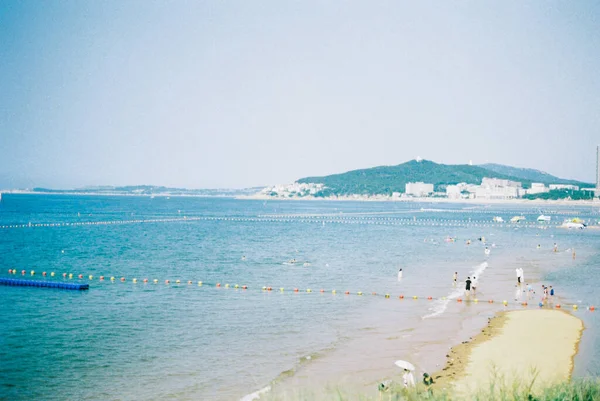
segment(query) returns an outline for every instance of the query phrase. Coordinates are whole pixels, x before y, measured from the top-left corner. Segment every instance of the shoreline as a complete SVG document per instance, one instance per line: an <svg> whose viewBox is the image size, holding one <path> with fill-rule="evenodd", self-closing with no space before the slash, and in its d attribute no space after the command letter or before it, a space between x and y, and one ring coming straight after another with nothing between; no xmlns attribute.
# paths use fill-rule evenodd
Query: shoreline
<svg viewBox="0 0 600 401"><path fill-rule="evenodd" d="M439 203L462 204L485 205L507 204L522 205L568 205L591 206L600 206L600 199L594 198L594 200L571 200L561 199L557 200L529 199L518 198L514 199L456 199L429 197L399 198L394 198L387 196L374 195L370 196L360 195L341 196L333 198L329 197L319 198L311 196L301 197L274 197L266 195L237 195L234 199L245 200L260 200L265 201L269 200L276 201L344 201L367 202L395 202L418 203Z"/></svg>
<svg viewBox="0 0 600 401"><path fill-rule="evenodd" d="M377 195L369 196L355 195L359 197L349 196L343 196L332 198L318 198L310 196L304 197L273 197L265 195L203 194L164 193L146 194L127 193L87 192L71 191L59 192L50 192L7 189L0 191L3 194L26 195L51 195L84 196L116 196L139 197L155 197L159 198L169 197L214 198L227 198L239 200L272 201L337 201L346 202L350 201L359 202L387 202L420 203L460 204L483 205L536 205L559 206L600 206L600 199L588 200L567 200L563 199L555 200L531 199L456 199L427 197L415 198L396 198L379 196Z"/></svg>
<svg viewBox="0 0 600 401"><path fill-rule="evenodd" d="M508 383L516 383L527 388L531 386L533 393L545 385L570 380L573 373L575 356L579 353L579 345L585 328L582 320L565 310L539 309L537 310L515 310L498 312L476 336L451 348L448 354L444 368L432 374L435 381L432 389L458 394L475 394L479 389L488 390L492 384L496 387ZM472 383L478 383L475 388Z"/></svg>

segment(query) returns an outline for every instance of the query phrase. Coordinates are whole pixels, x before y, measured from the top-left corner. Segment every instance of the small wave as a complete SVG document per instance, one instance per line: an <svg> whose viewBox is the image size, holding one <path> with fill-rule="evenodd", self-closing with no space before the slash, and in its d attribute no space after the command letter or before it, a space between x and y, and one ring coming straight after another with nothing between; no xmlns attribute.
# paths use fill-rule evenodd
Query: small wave
<svg viewBox="0 0 600 401"><path fill-rule="evenodd" d="M455 300L463 294L464 290L461 286L460 288L456 288L444 299L440 299L435 301L433 305L428 309L432 312L422 317L422 319L426 319L440 315L446 311L447 307L451 300ZM479 278L483 273L488 266L488 262L484 262L479 265L475 267L473 271L471 272L470 277L474 276Z"/></svg>
<svg viewBox="0 0 600 401"><path fill-rule="evenodd" d="M259 400L261 396L271 391L271 386L267 386L257 391L247 395L241 398L240 401L250 401Z"/></svg>

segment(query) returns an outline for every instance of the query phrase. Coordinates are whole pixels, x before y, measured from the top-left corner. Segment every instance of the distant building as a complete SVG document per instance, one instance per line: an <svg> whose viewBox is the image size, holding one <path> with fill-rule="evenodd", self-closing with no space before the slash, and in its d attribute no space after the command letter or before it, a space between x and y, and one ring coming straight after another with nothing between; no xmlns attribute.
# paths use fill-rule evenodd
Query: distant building
<svg viewBox="0 0 600 401"><path fill-rule="evenodd" d="M476 199L513 199L519 197L519 188L515 187L505 186L507 187L493 186L482 186L477 187L475 194Z"/></svg>
<svg viewBox="0 0 600 401"><path fill-rule="evenodd" d="M542 193L549 192L549 189L542 183L532 183L531 186L531 188L527 190L527 194L533 195L531 194L537 194Z"/></svg>
<svg viewBox="0 0 600 401"><path fill-rule="evenodd" d="M484 177L481 185L475 188L475 197L478 199L509 199L518 198L520 194L522 183L508 180Z"/></svg>
<svg viewBox="0 0 600 401"><path fill-rule="evenodd" d="M579 190L579 186L574 185L558 184L550 184L549 187L550 190L562 190L560 189L569 190L575 190L575 191Z"/></svg>
<svg viewBox="0 0 600 401"><path fill-rule="evenodd" d="M498 187L512 187L519 188L522 186L521 182L518 182L502 179L483 177L481 186Z"/></svg>
<svg viewBox="0 0 600 401"><path fill-rule="evenodd" d="M461 188L457 185L448 185L446 188L446 196L451 199L460 199L462 196L462 192Z"/></svg>
<svg viewBox="0 0 600 401"><path fill-rule="evenodd" d="M407 195L411 195L420 197L429 195L434 192L433 184L429 184L421 182L417 182L413 183L407 183L405 186L405 191Z"/></svg>
<svg viewBox="0 0 600 401"><path fill-rule="evenodd" d="M460 199L465 198L474 197L475 191L479 186L468 184L463 182L455 185L446 185L446 196L450 199ZM470 196L471 193L474 196Z"/></svg>
<svg viewBox="0 0 600 401"><path fill-rule="evenodd" d="M596 189L595 194L596 196L600 196L600 145L598 146L597 147L597 164L596 183Z"/></svg>

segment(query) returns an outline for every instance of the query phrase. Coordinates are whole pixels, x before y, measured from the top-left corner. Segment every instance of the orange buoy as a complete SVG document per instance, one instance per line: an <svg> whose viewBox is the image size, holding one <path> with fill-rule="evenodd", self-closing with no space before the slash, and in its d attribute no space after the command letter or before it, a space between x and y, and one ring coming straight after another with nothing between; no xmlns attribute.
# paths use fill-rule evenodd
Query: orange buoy
<svg viewBox="0 0 600 401"><path fill-rule="evenodd" d="M247 286L245 285L243 285L242 288L242 289L246 290L244 289L247 289Z"/></svg>
<svg viewBox="0 0 600 401"><path fill-rule="evenodd" d="M595 309L595 307L594 306L590 306L589 310L592 311L596 310Z"/></svg>
<svg viewBox="0 0 600 401"><path fill-rule="evenodd" d="M491 303L495 302L494 301L490 299L488 302Z"/></svg>
<svg viewBox="0 0 600 401"><path fill-rule="evenodd" d="M43 272L42 275L45 276L48 274L45 272Z"/></svg>
<svg viewBox="0 0 600 401"><path fill-rule="evenodd" d="M325 292L324 289L321 289L320 292L323 293Z"/></svg>
<svg viewBox="0 0 600 401"><path fill-rule="evenodd" d="M218 283L217 282L216 287L221 287L221 285L222 284Z"/></svg>
<svg viewBox="0 0 600 401"><path fill-rule="evenodd" d="M404 295L400 295L399 298L400 299L404 299Z"/></svg>
<svg viewBox="0 0 600 401"><path fill-rule="evenodd" d="M525 300L523 303L522 301L522 306L527 306L527 302Z"/></svg>
<svg viewBox="0 0 600 401"><path fill-rule="evenodd" d="M99 278L101 281L104 280L104 276L100 276Z"/></svg>
<svg viewBox="0 0 600 401"><path fill-rule="evenodd" d="M426 299L431 300L432 300L432 297L430 296Z"/></svg>
<svg viewBox="0 0 600 401"><path fill-rule="evenodd" d="M561 308L561 305L560 304L556 304L555 308L556 307L557 308Z"/></svg>
<svg viewBox="0 0 600 401"><path fill-rule="evenodd" d="M148 279L146 278L142 280L144 281L142 282L147 283L148 281Z"/></svg>
<svg viewBox="0 0 600 401"><path fill-rule="evenodd" d="M272 287L267 287L268 292L269 291L272 291Z"/></svg>
<svg viewBox="0 0 600 401"><path fill-rule="evenodd" d="M167 279L166 281L165 279L165 284L169 284L170 282L171 281ZM220 286L220 284L216 285L219 286Z"/></svg>
<svg viewBox="0 0 600 401"><path fill-rule="evenodd" d="M123 282L125 282L127 280L123 277L121 277L120 281Z"/></svg>
<svg viewBox="0 0 600 401"><path fill-rule="evenodd" d="M298 288L294 288L294 292L298 292L299 291Z"/></svg>
<svg viewBox="0 0 600 401"><path fill-rule="evenodd" d="M457 301L458 302L462 302L462 298L458 298Z"/></svg>
<svg viewBox="0 0 600 401"><path fill-rule="evenodd" d="M67 273L63 273L63 275L62 276L66 278L67 277Z"/></svg>
<svg viewBox="0 0 600 401"><path fill-rule="evenodd" d="M376 292L372 292L372 295L377 295L377 293Z"/></svg>
<svg viewBox="0 0 600 401"><path fill-rule="evenodd" d="M192 281L190 280L188 280L188 284L191 285L192 283Z"/></svg>
<svg viewBox="0 0 600 401"><path fill-rule="evenodd" d="M345 294L348 295L351 293L348 291L346 291Z"/></svg>
<svg viewBox="0 0 600 401"><path fill-rule="evenodd" d="M82 279L83 277L82 273L81 275L80 273L78 276L79 279Z"/></svg>
<svg viewBox="0 0 600 401"><path fill-rule="evenodd" d="M8 272L8 274L12 274L12 269L9 269Z"/></svg>

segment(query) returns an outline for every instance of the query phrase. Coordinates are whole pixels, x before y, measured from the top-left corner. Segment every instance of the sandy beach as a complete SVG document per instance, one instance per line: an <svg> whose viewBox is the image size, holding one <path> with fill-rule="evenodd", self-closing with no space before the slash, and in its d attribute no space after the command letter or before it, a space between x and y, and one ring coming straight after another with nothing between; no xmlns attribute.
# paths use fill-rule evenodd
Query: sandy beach
<svg viewBox="0 0 600 401"><path fill-rule="evenodd" d="M520 386L532 386L533 392L547 384L569 380L573 369L573 359L576 354L583 329L583 324L581 320L567 312L557 310L542 309L502 312L490 319L487 327L470 341L466 341L452 348L447 357L447 361L443 370L432 375L436 380L435 387L439 390L466 396L482 389L487 391L493 383L495 388L505 385L512 389L516 382Z"/></svg>

